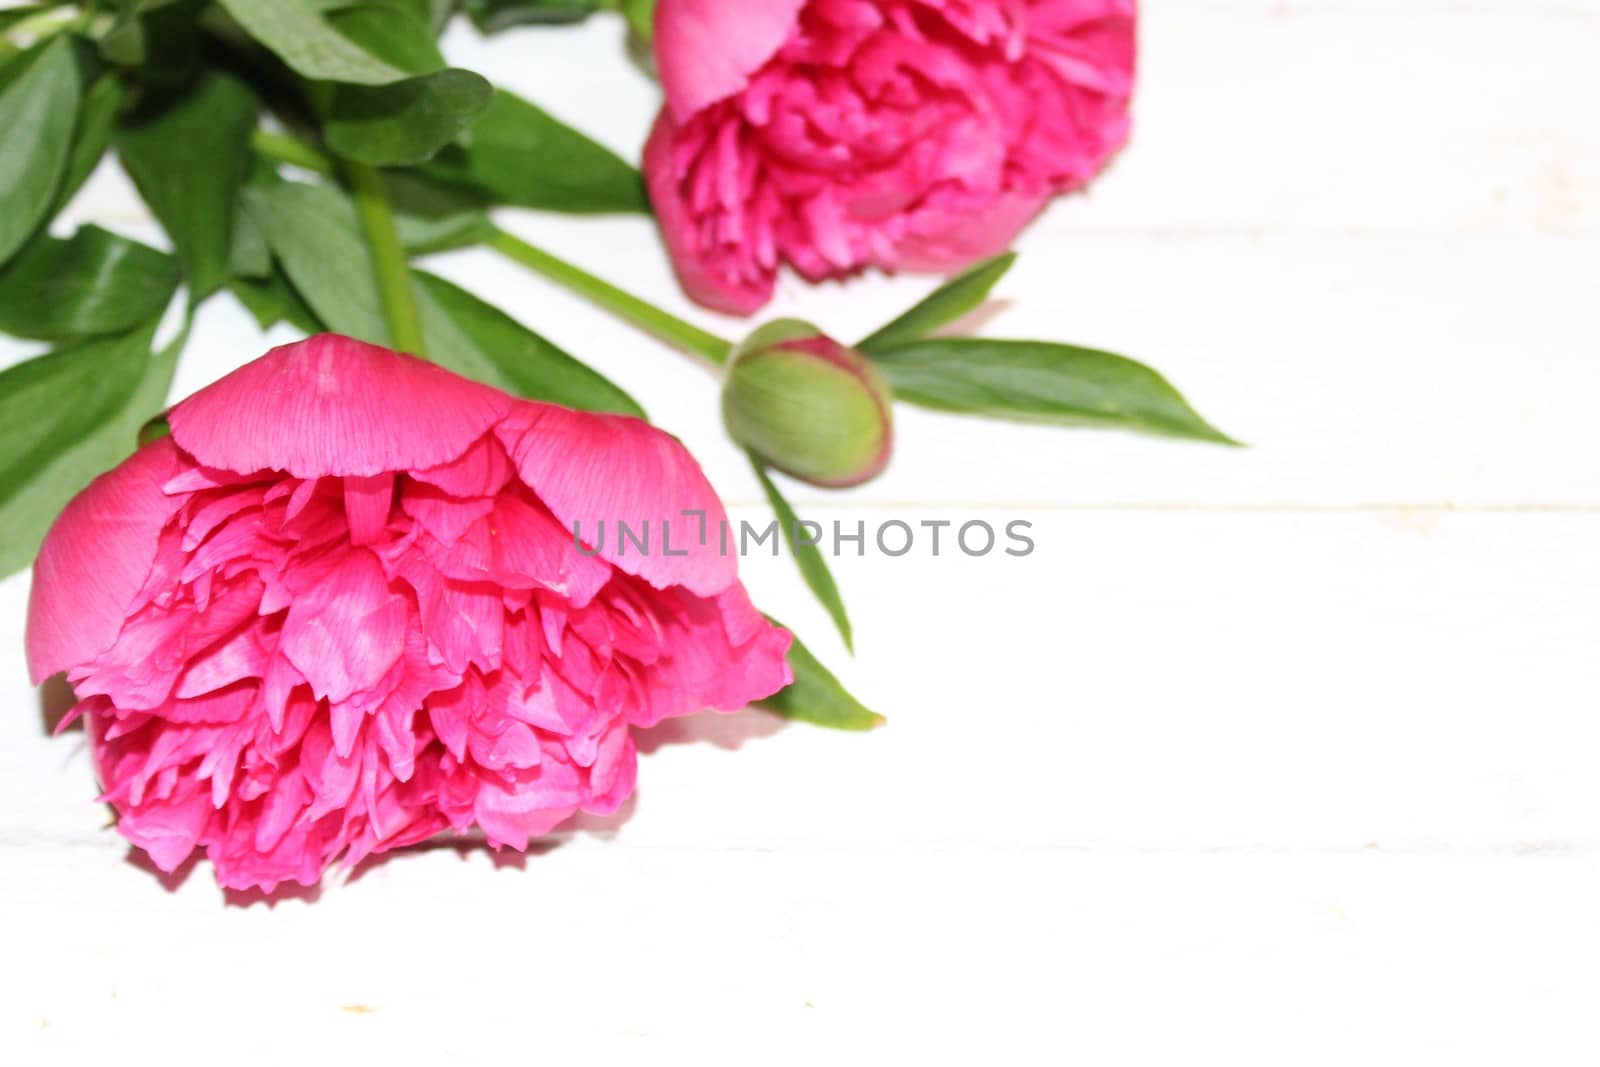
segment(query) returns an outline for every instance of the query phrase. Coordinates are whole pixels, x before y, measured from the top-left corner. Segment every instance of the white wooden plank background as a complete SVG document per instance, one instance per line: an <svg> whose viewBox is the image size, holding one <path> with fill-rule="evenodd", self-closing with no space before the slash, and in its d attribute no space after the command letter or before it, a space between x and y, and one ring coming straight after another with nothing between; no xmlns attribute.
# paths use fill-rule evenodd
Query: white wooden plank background
<svg viewBox="0 0 1600 1067"><path fill-rule="evenodd" d="M1032 230L984 330L1109 346L1156 364L1249 452L1007 426L902 410L900 458L880 482L848 494L795 493L816 520L1029 519L1039 549L1028 559L844 557L835 566L857 619L859 658L848 662L783 560L747 559L749 584L893 721L867 738L786 727L756 712L660 730L625 818L581 824L523 862L441 847L399 856L309 900L227 905L203 866L175 886L133 861L96 806L80 737L47 738L19 654L27 578L0 582L0 1061L24 1063L124 1060L282 1062L287 1056L734 1062L931 1054L1095 1063L1594 1063L1600 946L1600 552L1600 304L1594 297L1600 254L1600 3L1595 0L1147 0L1136 142L1091 194L1063 202ZM741 516L757 517L757 492L717 429L714 384L673 354L489 257L467 252L437 264L625 382L662 423L688 440ZM648 78L618 64L614 27L450 38L448 52L633 153L657 100ZM719 330L736 326L683 305L645 223L508 215L517 230ZM869 278L849 287L785 285L773 312L807 316L848 339L929 288L927 280ZM220 304L204 313L177 389L191 391L265 348L246 316ZM75 214L150 237L138 200L109 173L81 196Z"/></svg>

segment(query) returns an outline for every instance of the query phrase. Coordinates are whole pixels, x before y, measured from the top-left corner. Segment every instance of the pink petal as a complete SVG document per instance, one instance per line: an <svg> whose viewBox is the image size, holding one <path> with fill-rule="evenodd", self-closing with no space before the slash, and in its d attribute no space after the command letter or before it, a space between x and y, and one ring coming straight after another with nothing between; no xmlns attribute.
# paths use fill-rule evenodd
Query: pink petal
<svg viewBox="0 0 1600 1067"><path fill-rule="evenodd" d="M128 840L147 852L158 868L169 873L177 869L193 850L211 818L212 809L208 795L196 792L182 798L169 801L149 801L135 808L124 809L119 817L117 829Z"/></svg>
<svg viewBox="0 0 1600 1067"><path fill-rule="evenodd" d="M531 771L522 772L514 783L483 782L474 797L474 816L492 845L499 846L507 845L525 851L529 838L547 833L576 812L583 801L583 787L578 769L557 759L544 759Z"/></svg>
<svg viewBox="0 0 1600 1067"><path fill-rule="evenodd" d="M304 479L330 475L363 476L441 465L460 456L508 411L509 397L420 360L335 334L325 334L275 349L177 405L168 416L175 442L206 465L243 473L278 469Z"/></svg>
<svg viewBox="0 0 1600 1067"><path fill-rule="evenodd" d="M403 654L407 620L406 601L390 592L382 566L370 552L357 549L311 580L306 588L298 589L283 626L282 653L307 679L316 695L338 703L379 683Z"/></svg>
<svg viewBox="0 0 1600 1067"><path fill-rule="evenodd" d="M655 51L660 76L672 112L680 122L713 103L742 91L751 75L768 62L795 29L804 0L661 0L655 14Z"/></svg>
<svg viewBox="0 0 1600 1067"><path fill-rule="evenodd" d="M770 301L775 285L775 270L765 270L759 281L751 282L733 279L718 269L702 236L702 223L686 204L675 158L676 125L666 110L660 114L645 148L642 167L659 227L681 285L693 300L711 309L739 316L750 315Z"/></svg>
<svg viewBox="0 0 1600 1067"><path fill-rule="evenodd" d="M60 671L86 662L114 644L128 611L151 570L162 529L183 501L163 494L162 486L180 470L180 458L171 441L164 439L143 448L121 466L95 480L67 506L46 537L35 564L27 627L26 648L31 677L35 684Z"/></svg>
<svg viewBox="0 0 1600 1067"><path fill-rule="evenodd" d="M412 477L449 495L460 498L492 496L505 486L511 477L510 465L503 448L493 436L485 436L456 458L444 464L431 468L412 471Z"/></svg>
<svg viewBox="0 0 1600 1067"><path fill-rule="evenodd" d="M612 576L612 569L599 558L579 551L570 528L564 530L544 508L510 494L501 494L485 526L491 532L489 565L494 578L505 588L526 588L531 583L559 594L577 606L587 605Z"/></svg>
<svg viewBox="0 0 1600 1067"><path fill-rule="evenodd" d="M597 545L602 521L606 532L597 554L623 571L642 578L658 588L677 585L703 596L715 596L737 581L737 563L733 553L718 550L726 517L720 501L695 460L677 439L635 418L583 413L551 405L519 403L498 430L524 482L544 501L570 534L576 525L585 544ZM648 528L648 547L641 552L635 544L619 540L619 523L638 534Z"/></svg>
<svg viewBox="0 0 1600 1067"><path fill-rule="evenodd" d="M394 502L396 478L393 472L365 477L346 477L343 481L344 502L351 543L357 545L372 545L382 540Z"/></svg>
<svg viewBox="0 0 1600 1067"><path fill-rule="evenodd" d="M629 717L634 726L649 727L666 718L706 709L734 711L783 689L794 679L786 657L793 638L789 632L769 623L754 610L742 586L736 586L712 602L679 595L667 624L670 647L666 660L657 665L650 679L651 700L647 708L635 708Z"/></svg>
<svg viewBox="0 0 1600 1067"><path fill-rule="evenodd" d="M1043 194L1034 195L1002 193L979 212L958 210L940 211L936 206L921 213L915 218L915 231L904 238L897 247L898 262L883 265L917 272L942 273L1006 251L1020 231L1040 212L1048 198Z"/></svg>

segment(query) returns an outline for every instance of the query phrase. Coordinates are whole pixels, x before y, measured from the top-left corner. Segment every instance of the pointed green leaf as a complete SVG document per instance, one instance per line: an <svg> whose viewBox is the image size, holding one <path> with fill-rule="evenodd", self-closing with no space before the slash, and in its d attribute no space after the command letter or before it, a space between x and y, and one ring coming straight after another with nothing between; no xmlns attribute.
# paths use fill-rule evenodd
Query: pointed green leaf
<svg viewBox="0 0 1600 1067"><path fill-rule="evenodd" d="M796 636L787 657L794 676L793 683L777 694L757 703L790 719L839 730L862 731L884 726L886 720L860 703L844 687L810 652Z"/></svg>
<svg viewBox="0 0 1600 1067"><path fill-rule="evenodd" d="M8 385L6 379L29 364L0 373L1 446L25 447L25 442L5 440L4 433L27 423L33 445L24 462L8 465L0 480L0 576L8 575L30 563L55 516L93 479L135 451L141 427L163 409L183 337L152 356L148 348L156 326L151 323L122 335L98 339L40 358L48 362L44 369L29 368ZM25 420L10 417L12 402L29 415ZM53 404L54 416L42 414Z"/></svg>
<svg viewBox="0 0 1600 1067"><path fill-rule="evenodd" d="M107 74L95 81L84 98L64 175L51 214L60 210L76 193L98 165L110 143L118 113L126 96L126 90L122 81L114 75Z"/></svg>
<svg viewBox="0 0 1600 1067"><path fill-rule="evenodd" d="M80 76L70 39L56 38L12 58L0 72L0 264L7 262L42 222L55 197L67 165L81 96Z"/></svg>
<svg viewBox="0 0 1600 1067"><path fill-rule="evenodd" d="M528 102L504 90L497 90L493 100L455 145L445 148L421 171L431 179L474 190L495 203L574 213L649 212L639 171L607 149Z"/></svg>
<svg viewBox="0 0 1600 1067"><path fill-rule="evenodd" d="M258 101L244 83L215 70L178 96L165 101L153 111L129 118L115 136L119 156L142 196L173 242L195 301L203 300L224 282L228 274L231 239L239 192L250 162L249 138L257 117Z"/></svg>
<svg viewBox="0 0 1600 1067"><path fill-rule="evenodd" d="M354 205L333 188L285 182L268 186L252 186L243 194L246 203L289 281L328 329L376 344L390 343L376 278L376 269L362 236Z"/></svg>
<svg viewBox="0 0 1600 1067"><path fill-rule="evenodd" d="M158 319L175 293L179 280L178 265L170 256L93 226L85 226L65 240L42 235L34 240L0 274L0 330L15 336L52 340L123 332L143 322Z"/></svg>
<svg viewBox="0 0 1600 1067"><path fill-rule="evenodd" d="M383 86L341 86L334 96L323 132L329 147L345 158L374 166L411 166L425 162L463 131L490 103L494 91L487 81L473 72L452 68Z"/></svg>
<svg viewBox="0 0 1600 1067"><path fill-rule="evenodd" d="M778 520L785 540L807 585L832 619L847 649L854 653L852 629L842 598L824 556L817 545L799 537L802 522L775 485L765 467L755 456L750 455L751 465Z"/></svg>
<svg viewBox="0 0 1600 1067"><path fill-rule="evenodd" d="M252 37L274 53L295 72L310 80L372 85L383 85L409 78L413 73L381 59L343 34L304 0L219 0L222 7Z"/></svg>
<svg viewBox="0 0 1600 1067"><path fill-rule="evenodd" d="M1225 444L1237 443L1206 422L1160 374L1142 364L1110 353L1055 343L964 338L931 339L872 354L899 399L939 410L1053 424L1131 430Z"/></svg>
<svg viewBox="0 0 1600 1067"><path fill-rule="evenodd" d="M954 321L983 304L993 288L1015 262L1016 254L1009 252L980 262L938 288L935 292L857 345L858 350L868 354L897 347L925 337L941 327Z"/></svg>

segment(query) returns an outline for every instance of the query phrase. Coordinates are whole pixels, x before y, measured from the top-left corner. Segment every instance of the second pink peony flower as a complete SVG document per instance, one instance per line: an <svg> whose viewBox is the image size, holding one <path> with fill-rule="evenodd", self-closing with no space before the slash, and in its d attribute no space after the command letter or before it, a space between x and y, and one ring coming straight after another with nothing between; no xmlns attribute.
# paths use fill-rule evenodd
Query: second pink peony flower
<svg viewBox="0 0 1600 1067"><path fill-rule="evenodd" d="M811 281L847 275L866 266L945 273L1004 250L1051 197L1085 184L1127 139L1135 60L1136 0L661 0L656 15L656 53L667 100L645 152L644 169L660 225L681 280L693 299L718 310L747 315L769 301L779 265L788 264Z"/></svg>

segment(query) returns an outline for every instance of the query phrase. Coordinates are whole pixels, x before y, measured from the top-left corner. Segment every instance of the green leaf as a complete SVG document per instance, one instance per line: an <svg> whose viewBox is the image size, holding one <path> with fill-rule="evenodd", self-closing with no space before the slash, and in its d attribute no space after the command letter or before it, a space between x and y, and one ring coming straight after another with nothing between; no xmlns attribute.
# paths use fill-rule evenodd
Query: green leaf
<svg viewBox="0 0 1600 1067"><path fill-rule="evenodd" d="M36 3L29 3L6 8L0 11L0 33L7 31L14 25L49 11L58 6L54 4Z"/></svg>
<svg viewBox="0 0 1600 1067"><path fill-rule="evenodd" d="M251 313L263 331L281 322L287 322L307 335L323 332L325 328L293 288L280 270L273 269L263 278L235 278L229 284L229 289Z"/></svg>
<svg viewBox="0 0 1600 1067"><path fill-rule="evenodd" d="M259 280L267 278L273 271L271 252L258 225L240 198L236 206L233 222L233 232L229 258L229 277Z"/></svg>
<svg viewBox="0 0 1600 1067"><path fill-rule="evenodd" d="M14 494L35 465L66 448L127 401L138 383L150 335L149 328L130 335L90 340L33 358L0 372L0 502Z"/></svg>
<svg viewBox="0 0 1600 1067"><path fill-rule="evenodd" d="M108 74L95 81L85 97L74 133L73 143L51 215L60 210L81 187L99 163L111 141L114 126L127 92L120 78Z"/></svg>
<svg viewBox="0 0 1600 1067"><path fill-rule="evenodd" d="M600 0L464 0L463 8L480 31L487 34L525 25L562 24L582 21L602 7Z"/></svg>
<svg viewBox="0 0 1600 1067"><path fill-rule="evenodd" d="M384 86L341 86L335 94L323 130L328 146L344 158L375 166L410 166L428 161L489 106L494 94L489 82L473 72L453 68Z"/></svg>
<svg viewBox="0 0 1600 1067"><path fill-rule="evenodd" d="M379 176L391 204L399 237L408 254L420 255L472 246L487 242L496 232L484 197L471 189L443 184L420 176L415 170L386 170ZM261 181L282 182L274 166L279 162L287 162L317 174L332 177L338 173L337 162L314 147L289 136L258 131L252 138L257 150L264 153L256 158Z"/></svg>
<svg viewBox="0 0 1600 1067"><path fill-rule="evenodd" d="M404 80L414 73L380 58L342 33L303 0L219 0L222 7L252 37L277 55L295 72L311 80L370 85L382 85Z"/></svg>
<svg viewBox="0 0 1600 1067"><path fill-rule="evenodd" d="M619 6L629 25L631 31L641 40L647 44L654 38L654 15L659 0L614 0Z"/></svg>
<svg viewBox="0 0 1600 1067"><path fill-rule="evenodd" d="M800 519L773 482L765 467L755 456L750 455L751 465L778 520L785 540L807 585L832 619L847 649L854 653L852 629L842 598L824 557L817 545L799 537Z"/></svg>
<svg viewBox="0 0 1600 1067"><path fill-rule="evenodd" d="M247 202L294 289L306 299L315 315L330 329L376 344L390 344L371 254L362 237L354 207L346 197L332 187L285 183L247 190ZM637 404L607 380L500 311L440 279L413 272L413 288L421 314L428 354L442 365L471 378L518 395L599 410L641 414Z"/></svg>
<svg viewBox="0 0 1600 1067"><path fill-rule="evenodd" d="M148 348L156 326L152 322L125 334L93 340L15 367L0 375L0 448L9 456L26 454L25 461L9 463L0 477L0 577L14 572L31 562L48 528L65 505L93 479L135 451L141 426L163 409L183 337L152 357ZM12 418L13 405L27 417Z"/></svg>
<svg viewBox="0 0 1600 1067"><path fill-rule="evenodd" d="M504 90L497 90L492 102L456 145L445 148L422 171L429 178L476 191L496 203L572 213L649 212L639 171L610 151L532 104Z"/></svg>
<svg viewBox="0 0 1600 1067"><path fill-rule="evenodd" d="M495 374L512 384L512 391L520 395L584 410L610 412L644 418L646 414L632 398L613 383L499 309L443 279L424 272L414 272L430 355L443 365L484 381L486 376L473 372L482 364L492 365Z"/></svg>
<svg viewBox="0 0 1600 1067"><path fill-rule="evenodd" d="M1160 374L1137 362L1106 352L1047 342L954 338L927 340L872 354L899 399L935 409L1036 422L1132 430L1226 444L1237 443L1206 422Z"/></svg>
<svg viewBox="0 0 1600 1067"><path fill-rule="evenodd" d="M922 338L980 306L987 298L993 288L1015 263L1016 253L1008 252L980 262L944 284L922 301L857 345L859 352L868 353L894 348Z"/></svg>
<svg viewBox="0 0 1600 1067"><path fill-rule="evenodd" d="M226 280L238 194L250 162L249 138L260 106L252 92L241 82L221 72L210 72L190 89L151 112L126 121L115 137L119 156L144 199L173 242L196 303L212 293Z"/></svg>
<svg viewBox="0 0 1600 1067"><path fill-rule="evenodd" d="M789 719L840 730L863 731L883 726L886 720L857 701L843 686L810 652L796 636L786 658L794 674L794 682L778 694L757 703Z"/></svg>
<svg viewBox="0 0 1600 1067"><path fill-rule="evenodd" d="M199 57L199 35L197 21L205 0L123 0L116 20L100 39L99 54L109 63L132 69L138 80L159 83L171 83L185 80L192 75Z"/></svg>
<svg viewBox="0 0 1600 1067"><path fill-rule="evenodd" d="M414 76L433 73L444 69L447 64L424 14L419 8L392 0L349 5L329 13L328 21L338 32L378 58Z"/></svg>
<svg viewBox="0 0 1600 1067"><path fill-rule="evenodd" d="M409 171L390 171L383 175L384 186L393 208L397 232L402 244L410 255L421 255L478 245L494 234L494 227L480 200L471 193L442 186L415 177Z"/></svg>
<svg viewBox="0 0 1600 1067"><path fill-rule="evenodd" d="M333 188L286 182L274 185L249 187L243 195L246 203L288 279L316 315L331 330L377 344L389 344L389 335L376 281L376 269L361 233L353 204Z"/></svg>
<svg viewBox="0 0 1600 1067"><path fill-rule="evenodd" d="M144 322L160 318L180 282L177 263L167 255L94 226L84 226L66 241L41 234L0 274L0 331L21 337L55 340L122 332Z"/></svg>
<svg viewBox="0 0 1600 1067"><path fill-rule="evenodd" d="M79 72L70 39L57 38L14 57L0 72L0 265L8 261L38 227L52 204L68 162L81 93Z"/></svg>

